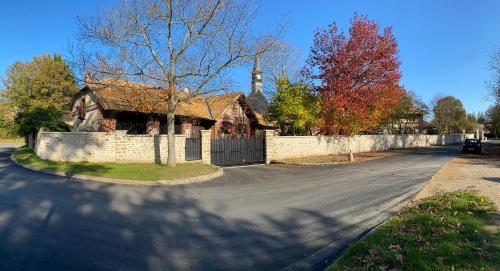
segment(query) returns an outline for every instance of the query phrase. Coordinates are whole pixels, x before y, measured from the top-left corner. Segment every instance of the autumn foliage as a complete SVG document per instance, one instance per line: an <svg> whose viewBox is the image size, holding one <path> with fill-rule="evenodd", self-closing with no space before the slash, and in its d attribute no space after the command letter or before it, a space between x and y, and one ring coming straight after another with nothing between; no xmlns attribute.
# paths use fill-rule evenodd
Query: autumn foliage
<svg viewBox="0 0 500 271"><path fill-rule="evenodd" d="M328 133L339 134L353 134L374 131L389 117L400 102L405 90L398 84L401 77L397 43L390 27L384 28L382 34L379 23L369 20L363 16L355 15L351 22L348 38L334 23L325 28L320 30L315 34L313 46L303 74L313 83L318 82L317 90L322 99L322 118L324 125L323 130Z"/></svg>

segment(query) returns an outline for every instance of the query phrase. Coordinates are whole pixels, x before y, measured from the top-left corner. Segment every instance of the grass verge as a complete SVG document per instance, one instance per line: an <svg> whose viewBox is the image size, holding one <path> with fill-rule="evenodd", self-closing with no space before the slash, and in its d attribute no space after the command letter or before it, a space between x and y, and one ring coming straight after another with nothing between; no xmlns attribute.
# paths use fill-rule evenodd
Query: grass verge
<svg viewBox="0 0 500 271"><path fill-rule="evenodd" d="M25 138L0 138L0 144L3 143L20 143L20 144L25 142L24 139Z"/></svg>
<svg viewBox="0 0 500 271"><path fill-rule="evenodd" d="M304 164L313 163L311 164L318 163L343 163L348 162L348 156L346 155L319 155L317 156L311 156L295 158L291 158L275 161L275 163L286 163L284 164L291 163Z"/></svg>
<svg viewBox="0 0 500 271"><path fill-rule="evenodd" d="M345 154L332 154L328 155L323 155L309 156L297 158L290 158L274 161L274 163L291 164L317 164L340 163L345 163L349 162L349 155ZM393 150L381 151L365 152L355 153L354 156L356 162L360 162L372 160L374 159L388 157L403 154L415 149L405 149L403 150Z"/></svg>
<svg viewBox="0 0 500 271"><path fill-rule="evenodd" d="M473 193L447 193L445 194L424 199L413 206L407 207L379 227L371 234L351 245L334 265L329 267L327 271L342 270L498 270L500 255L500 238L497 224L493 221L492 204L486 198Z"/></svg>
<svg viewBox="0 0 500 271"><path fill-rule="evenodd" d="M60 162L43 160L36 155L31 148L21 147L16 150L13 154L14 158L20 163L29 166L40 169L54 171L67 172L71 174L81 174L85 175L109 178L131 180L150 181L179 179L199 176L215 172L217 168L211 165L196 163L180 163L174 168L169 168L165 166L154 164L130 164L108 163L72 162Z"/></svg>

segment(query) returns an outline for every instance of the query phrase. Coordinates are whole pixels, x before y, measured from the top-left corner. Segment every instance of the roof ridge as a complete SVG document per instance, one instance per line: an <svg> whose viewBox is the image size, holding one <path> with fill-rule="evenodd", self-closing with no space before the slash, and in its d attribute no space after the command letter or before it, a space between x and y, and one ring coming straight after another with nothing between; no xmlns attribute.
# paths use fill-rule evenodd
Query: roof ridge
<svg viewBox="0 0 500 271"><path fill-rule="evenodd" d="M204 97L204 99L203 99L207 107L208 111L209 114L212 119L215 119L213 115L209 104L207 98L208 100L208 97Z"/></svg>

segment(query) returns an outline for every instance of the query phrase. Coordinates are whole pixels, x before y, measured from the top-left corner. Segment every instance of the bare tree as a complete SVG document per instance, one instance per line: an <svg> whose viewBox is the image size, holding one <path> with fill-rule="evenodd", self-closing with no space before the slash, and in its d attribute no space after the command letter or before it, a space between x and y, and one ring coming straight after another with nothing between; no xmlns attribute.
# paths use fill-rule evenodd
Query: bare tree
<svg viewBox="0 0 500 271"><path fill-rule="evenodd" d="M93 72L96 77L117 77L128 80L142 82L162 87L168 100L168 106L165 110L167 116L168 144L168 166L172 167L176 166L175 155L174 132L175 110L179 103L186 102L193 97L225 89L224 79L231 68L248 63L256 53L264 52L271 47L277 36L267 33L258 37L253 35L252 27L256 12L256 6L253 0L122 0L115 6L103 9L94 17L79 18L79 30L77 36L79 42L76 47L78 62L81 70ZM178 95L177 89L189 88L189 95Z"/></svg>
<svg viewBox="0 0 500 271"><path fill-rule="evenodd" d="M491 70L493 74L491 79L487 84L490 90L491 96L493 96L492 99L496 104L500 104L500 48L497 48L493 53L491 56L490 66L490 70Z"/></svg>
<svg viewBox="0 0 500 271"><path fill-rule="evenodd" d="M279 77L286 77L291 82L296 82L300 77L300 66L301 56L297 48L288 43L281 41L275 41L274 46L261 55L261 59L263 70L265 85L264 83L266 96L274 96L276 92L276 87Z"/></svg>

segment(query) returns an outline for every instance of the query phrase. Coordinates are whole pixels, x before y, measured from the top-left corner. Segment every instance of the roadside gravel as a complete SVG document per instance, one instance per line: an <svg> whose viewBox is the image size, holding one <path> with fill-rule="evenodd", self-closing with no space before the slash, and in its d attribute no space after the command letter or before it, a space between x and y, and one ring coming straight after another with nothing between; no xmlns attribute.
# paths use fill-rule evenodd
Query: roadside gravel
<svg viewBox="0 0 500 271"><path fill-rule="evenodd" d="M469 154L463 154L447 163L426 185L416 197L416 200L444 192L467 191L474 191L491 199L498 209L500 209L500 141L486 143L483 155Z"/></svg>

